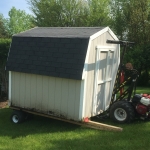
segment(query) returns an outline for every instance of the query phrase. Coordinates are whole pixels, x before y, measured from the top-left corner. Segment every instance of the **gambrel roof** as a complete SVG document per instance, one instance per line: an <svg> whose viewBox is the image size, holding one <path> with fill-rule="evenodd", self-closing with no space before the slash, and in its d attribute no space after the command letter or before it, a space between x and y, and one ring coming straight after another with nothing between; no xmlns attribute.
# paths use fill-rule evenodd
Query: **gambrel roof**
<svg viewBox="0 0 150 150"><path fill-rule="evenodd" d="M6 66L6 70L11 71L21 72L28 73L43 75L58 77L82 80L82 74L84 66L90 36L91 36L105 28L101 27L51 27L53 28L47 27L38 27L32 29L13 36L9 54Z"/></svg>

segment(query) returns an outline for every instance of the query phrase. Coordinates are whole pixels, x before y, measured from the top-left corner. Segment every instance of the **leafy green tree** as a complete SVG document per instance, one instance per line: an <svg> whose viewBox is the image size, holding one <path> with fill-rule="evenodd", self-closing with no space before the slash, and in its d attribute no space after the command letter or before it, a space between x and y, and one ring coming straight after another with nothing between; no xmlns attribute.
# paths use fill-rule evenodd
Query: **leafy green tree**
<svg viewBox="0 0 150 150"><path fill-rule="evenodd" d="M111 25L111 26L113 29L116 35L121 39L126 39L126 33L125 35L127 27L126 22L126 17L124 13L124 6L127 0L112 0L110 4L110 16L112 20Z"/></svg>
<svg viewBox="0 0 150 150"><path fill-rule="evenodd" d="M75 26L104 26L108 25L110 20L109 14L109 10L108 3L109 5L109 0L28 0L31 9L34 14L35 18L35 22L37 26L68 26L66 27Z"/></svg>
<svg viewBox="0 0 150 150"><path fill-rule="evenodd" d="M113 2L111 6L112 11L111 14L113 19L113 23L112 25L119 37L124 40L134 41L136 43L135 44L134 48L130 51L129 50L125 58L126 62L132 62L133 64L138 70L141 75L144 73L147 77L146 81L148 82L149 78L150 64L149 53L150 55L150 35L149 37L150 29L150 0L123 0L113 0Z"/></svg>
<svg viewBox="0 0 150 150"><path fill-rule="evenodd" d="M43 0L28 0L28 2L33 13L34 13L35 19L35 24L38 26L56 26L54 27L61 26L85 26L86 24L86 15L87 17L86 10L86 1L82 0Z"/></svg>
<svg viewBox="0 0 150 150"><path fill-rule="evenodd" d="M87 26L87 21L88 9L88 5L87 5L88 3L84 0L60 0L61 11L60 15L61 15L60 19L62 24L62 26Z"/></svg>
<svg viewBox="0 0 150 150"><path fill-rule="evenodd" d="M88 26L106 26L110 25L110 16L109 12L110 14L109 5L110 1L108 0L88 0L89 11L88 20Z"/></svg>
<svg viewBox="0 0 150 150"><path fill-rule="evenodd" d="M9 17L6 21L6 24L5 25L10 36L11 35L16 34L20 32L24 31L33 27L34 26L32 22L32 16L28 14L24 11L22 10L18 10L14 7L12 7L12 8L9 12Z"/></svg>
<svg viewBox="0 0 150 150"><path fill-rule="evenodd" d="M8 75L6 71L5 70L6 61L10 45L11 41L10 39L6 39L0 38L0 88L2 84L4 89L4 91L3 91L4 93L2 93L7 95L8 89ZM2 96L1 87L0 89L0 97Z"/></svg>
<svg viewBox="0 0 150 150"><path fill-rule="evenodd" d="M0 14L0 38L3 38L8 37L7 30L6 32L5 23L4 25L5 21L5 20L2 14Z"/></svg>

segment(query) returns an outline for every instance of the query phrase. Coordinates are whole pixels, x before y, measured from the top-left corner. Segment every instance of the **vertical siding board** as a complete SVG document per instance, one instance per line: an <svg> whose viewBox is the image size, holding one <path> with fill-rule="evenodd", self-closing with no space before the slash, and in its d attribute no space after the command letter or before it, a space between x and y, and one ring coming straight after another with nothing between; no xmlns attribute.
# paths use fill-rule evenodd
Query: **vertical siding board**
<svg viewBox="0 0 150 150"><path fill-rule="evenodd" d="M48 113L52 112L56 115L70 119L78 120L79 119L79 115L80 95L80 90L81 86L80 83L81 81L67 79L51 77L32 74L20 73L12 72L12 104L14 104L19 107L24 108L32 109L36 111ZM18 103L19 101L20 99L20 103Z"/></svg>
<svg viewBox="0 0 150 150"><path fill-rule="evenodd" d="M49 99L48 101L49 97L49 94L48 96L49 92L49 87L48 82L49 78L46 76L44 77L43 78L43 85L42 83L43 88L42 91L43 89L42 93L43 97L42 98L42 103L41 108L42 110L47 112L48 110L48 105Z"/></svg>
<svg viewBox="0 0 150 150"><path fill-rule="evenodd" d="M14 105L19 106L20 106L20 73L15 72L14 75L14 82L15 80L14 89L14 97L15 101Z"/></svg>
<svg viewBox="0 0 150 150"><path fill-rule="evenodd" d="M81 81L76 81L76 83L75 87L76 85L75 90L75 100L74 107L75 105L74 114L74 119L77 120L79 119L79 110L80 100L79 102L80 98L80 93L81 87L80 89L81 83Z"/></svg>
<svg viewBox="0 0 150 150"><path fill-rule="evenodd" d="M37 76L33 74L29 75L31 76L31 100L30 107L31 109L35 109L36 107L37 93L37 78L36 80Z"/></svg>
<svg viewBox="0 0 150 150"><path fill-rule="evenodd" d="M24 102L25 108L30 108L31 94L31 75L29 74L25 74L25 101Z"/></svg>
<svg viewBox="0 0 150 150"><path fill-rule="evenodd" d="M11 87L12 85L11 90L11 99L12 105L15 100L14 97L15 99L15 73L13 72L11 72L11 77L12 75L11 80Z"/></svg>
<svg viewBox="0 0 150 150"><path fill-rule="evenodd" d="M26 91L26 81L25 74L24 73L20 73L20 105L21 107L25 107Z"/></svg>
<svg viewBox="0 0 150 150"><path fill-rule="evenodd" d="M48 106L49 111L54 111L55 103L55 79L56 81L55 77L49 77L48 83L49 85L49 90L48 95L49 99Z"/></svg>
<svg viewBox="0 0 150 150"><path fill-rule="evenodd" d="M75 93L75 87L76 81L72 80L69 80L69 86L68 101L68 113L67 111L68 115L68 118L74 118L75 114L74 115L75 108L74 103L75 105L75 96L76 98Z"/></svg>
<svg viewBox="0 0 150 150"><path fill-rule="evenodd" d="M67 117L68 107L68 97L69 93L68 95L69 91L69 81L66 79L62 79L62 94L61 109L61 114L65 117Z"/></svg>
<svg viewBox="0 0 150 150"><path fill-rule="evenodd" d="M86 92L87 90L86 97L86 101L85 108L86 106L85 113L85 117L90 117L91 115L93 103L93 95L94 83L93 85L94 81L94 75L95 67L96 51L96 47L97 43L96 45L98 39L94 39L96 40L93 40L91 45L89 58L88 63L89 64L88 68L87 79Z"/></svg>
<svg viewBox="0 0 150 150"><path fill-rule="evenodd" d="M61 83L62 85L62 79L61 78L57 78L56 82L54 83L56 84L55 89L55 111L56 115L58 113L60 113L61 106L62 92L62 88Z"/></svg>
<svg viewBox="0 0 150 150"><path fill-rule="evenodd" d="M40 111L41 110L42 98L42 93L43 89L42 84L43 77L41 75L37 75L37 82L36 80L37 84L37 90L36 103L36 107L37 111Z"/></svg>

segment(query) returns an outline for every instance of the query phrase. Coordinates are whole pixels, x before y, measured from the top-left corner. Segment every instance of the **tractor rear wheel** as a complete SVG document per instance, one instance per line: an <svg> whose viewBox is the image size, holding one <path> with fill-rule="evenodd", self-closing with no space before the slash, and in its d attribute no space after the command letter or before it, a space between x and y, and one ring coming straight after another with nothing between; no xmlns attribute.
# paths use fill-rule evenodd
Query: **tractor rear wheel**
<svg viewBox="0 0 150 150"><path fill-rule="evenodd" d="M135 116L135 113L134 108L131 104L130 102L124 100L122 101L115 102L111 107L110 110L110 118L114 121L120 123L129 123L134 120Z"/></svg>

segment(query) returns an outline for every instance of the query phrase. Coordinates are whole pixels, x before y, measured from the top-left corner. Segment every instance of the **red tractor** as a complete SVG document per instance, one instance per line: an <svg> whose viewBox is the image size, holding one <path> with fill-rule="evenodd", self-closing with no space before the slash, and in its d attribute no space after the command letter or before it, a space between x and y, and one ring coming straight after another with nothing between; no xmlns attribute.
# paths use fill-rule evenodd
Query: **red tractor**
<svg viewBox="0 0 150 150"><path fill-rule="evenodd" d="M123 65L123 61L124 55L128 46L130 46L135 43L134 42L120 41L115 41L107 40L107 43L115 44L119 44L124 47L122 53L119 67L114 87L110 105L109 109L107 111L109 114L110 118L114 121L121 123L128 123L135 119L135 117L138 117L144 119L150 119L150 95L146 94L135 94L136 88L136 84L138 76L138 71L134 69L131 63L127 63L126 65ZM126 85L130 83L130 84L126 90L123 90L125 85ZM120 91L120 96L116 98L116 94ZM134 90L134 94L133 92Z"/></svg>

